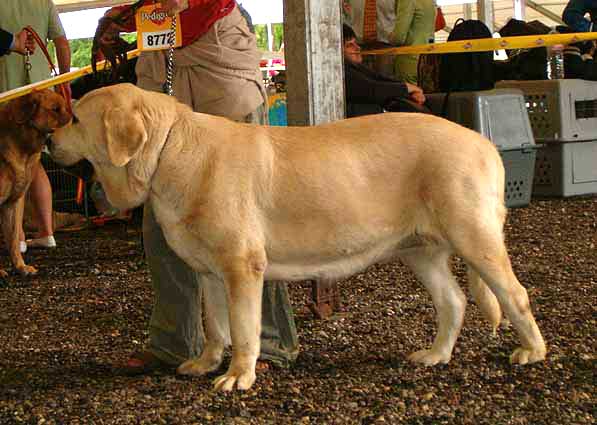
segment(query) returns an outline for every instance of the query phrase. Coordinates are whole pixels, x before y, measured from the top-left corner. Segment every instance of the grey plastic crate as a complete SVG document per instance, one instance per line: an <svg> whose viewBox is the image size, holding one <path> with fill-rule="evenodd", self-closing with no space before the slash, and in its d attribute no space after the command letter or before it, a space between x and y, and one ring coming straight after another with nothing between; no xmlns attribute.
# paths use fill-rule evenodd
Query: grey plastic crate
<svg viewBox="0 0 597 425"><path fill-rule="evenodd" d="M590 141L561 143L548 143L540 145L537 152L534 187L533 192L535 196L546 197L566 197L578 195L597 194L597 140Z"/></svg>
<svg viewBox="0 0 597 425"><path fill-rule="evenodd" d="M536 149L523 95L519 89L496 89L487 91L465 92L455 92L449 94L445 114L446 118L481 133L495 144L502 158L506 173L505 201L507 207L516 207L525 206L530 203L532 191L535 165ZM427 95L429 105L435 114L442 115L444 107L446 94L440 93Z"/></svg>
<svg viewBox="0 0 597 425"><path fill-rule="evenodd" d="M575 79L562 79L558 80L516 81L502 81L497 83L495 87L508 88L516 88L523 91L529 116L535 139L538 142L570 141L593 140L597 138L597 82Z"/></svg>

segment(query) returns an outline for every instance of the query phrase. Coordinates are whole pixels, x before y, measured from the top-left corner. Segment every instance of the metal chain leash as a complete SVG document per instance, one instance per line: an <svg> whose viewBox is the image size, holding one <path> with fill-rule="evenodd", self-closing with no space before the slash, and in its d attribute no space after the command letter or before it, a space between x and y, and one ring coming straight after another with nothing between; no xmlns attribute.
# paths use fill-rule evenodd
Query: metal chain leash
<svg viewBox="0 0 597 425"><path fill-rule="evenodd" d="M167 55L166 74L166 81L163 87L163 91L170 96L174 96L173 84L174 68L174 61L173 57L174 51L174 47L176 35L176 29L177 21L176 16L173 16L171 23L171 30L168 36L168 41L169 47Z"/></svg>
<svg viewBox="0 0 597 425"><path fill-rule="evenodd" d="M28 49L26 49L25 60L24 64L26 80L27 85L32 83L31 78L31 71L32 67L31 60L31 51Z"/></svg>

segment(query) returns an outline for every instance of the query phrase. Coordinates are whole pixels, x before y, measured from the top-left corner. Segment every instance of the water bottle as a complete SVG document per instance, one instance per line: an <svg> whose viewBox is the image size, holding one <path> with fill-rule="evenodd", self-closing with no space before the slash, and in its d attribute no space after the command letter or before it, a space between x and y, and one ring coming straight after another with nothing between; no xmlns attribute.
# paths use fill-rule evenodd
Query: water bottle
<svg viewBox="0 0 597 425"><path fill-rule="evenodd" d="M558 79L565 79L564 64L564 53L563 55L564 45L554 45L552 46L547 46L547 61L546 65L547 77L549 80ZM558 32L552 30L550 34Z"/></svg>

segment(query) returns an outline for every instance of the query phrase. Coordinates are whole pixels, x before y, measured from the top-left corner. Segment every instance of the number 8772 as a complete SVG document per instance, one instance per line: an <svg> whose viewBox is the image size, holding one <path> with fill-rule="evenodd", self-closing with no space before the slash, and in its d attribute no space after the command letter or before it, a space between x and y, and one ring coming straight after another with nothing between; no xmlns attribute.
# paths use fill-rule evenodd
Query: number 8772
<svg viewBox="0 0 597 425"><path fill-rule="evenodd" d="M151 35L147 35L147 45L150 46L164 45L166 44L168 39L168 34L166 33L162 33L164 34Z"/></svg>

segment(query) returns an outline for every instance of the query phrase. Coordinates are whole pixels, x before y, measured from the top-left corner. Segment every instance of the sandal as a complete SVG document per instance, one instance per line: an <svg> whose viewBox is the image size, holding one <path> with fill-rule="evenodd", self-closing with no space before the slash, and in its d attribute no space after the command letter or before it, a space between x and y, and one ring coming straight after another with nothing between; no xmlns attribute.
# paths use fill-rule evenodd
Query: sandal
<svg viewBox="0 0 597 425"><path fill-rule="evenodd" d="M142 351L134 352L127 360L125 365L123 367L123 371L125 374L130 376L146 374L159 370L164 370L173 369L174 367L155 356L152 352L145 350Z"/></svg>
<svg viewBox="0 0 597 425"><path fill-rule="evenodd" d="M257 360L255 369L256 373L261 373L270 371L274 367L272 363L266 360Z"/></svg>

